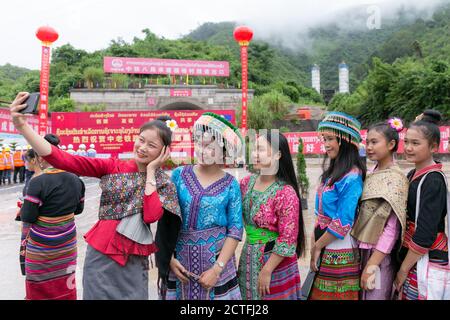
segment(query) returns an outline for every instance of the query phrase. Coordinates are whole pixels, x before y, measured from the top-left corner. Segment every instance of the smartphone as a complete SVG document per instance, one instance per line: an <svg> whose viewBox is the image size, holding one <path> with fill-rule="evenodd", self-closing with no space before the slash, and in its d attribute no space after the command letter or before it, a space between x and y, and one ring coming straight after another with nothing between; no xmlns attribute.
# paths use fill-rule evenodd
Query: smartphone
<svg viewBox="0 0 450 320"><path fill-rule="evenodd" d="M33 94L32 92L24 103L26 104L26 107L20 111L19 112L23 114L38 114L38 106L40 98L40 93L38 92L34 92Z"/></svg>

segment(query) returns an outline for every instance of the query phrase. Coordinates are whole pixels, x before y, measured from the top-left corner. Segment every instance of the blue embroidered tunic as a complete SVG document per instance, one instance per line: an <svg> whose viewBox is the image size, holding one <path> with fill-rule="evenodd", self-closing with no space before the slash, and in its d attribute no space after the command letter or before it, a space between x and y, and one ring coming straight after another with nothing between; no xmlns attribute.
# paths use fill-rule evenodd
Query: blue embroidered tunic
<svg viewBox="0 0 450 320"><path fill-rule="evenodd" d="M214 288L207 290L201 286L196 278L213 266L222 248L226 238L231 238L241 241L243 233L242 202L239 182L231 175L226 173L224 177L204 189L194 173L193 166L184 166L174 170L171 178L176 187L182 216L182 221L181 231L176 244L175 257L192 275L187 284L181 283L171 271L169 275L167 293L167 300L242 300L238 284L235 256L231 258L225 266Z"/></svg>
<svg viewBox="0 0 450 320"><path fill-rule="evenodd" d="M328 180L319 186L316 196L315 207L315 213L318 217L317 222L321 230L325 230L339 239L344 239L353 226L359 198L361 197L363 186L362 174L358 170L354 169L347 174L340 180L335 183L331 186L327 186Z"/></svg>
<svg viewBox="0 0 450 320"><path fill-rule="evenodd" d="M217 181L205 189L203 187L198 180L193 170L193 166L183 166L174 170L172 174L172 180L176 186L182 214L183 221L182 230L200 230L217 227L227 227L227 232L226 236L238 240L242 240L243 230L242 203L239 183L233 176L227 173L223 178Z"/></svg>

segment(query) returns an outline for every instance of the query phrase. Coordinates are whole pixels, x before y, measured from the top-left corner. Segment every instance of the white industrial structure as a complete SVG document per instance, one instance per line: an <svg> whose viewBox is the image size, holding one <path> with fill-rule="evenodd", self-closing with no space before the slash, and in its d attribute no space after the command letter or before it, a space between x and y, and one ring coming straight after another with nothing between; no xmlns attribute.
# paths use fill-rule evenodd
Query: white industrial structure
<svg viewBox="0 0 450 320"><path fill-rule="evenodd" d="M343 63L339 64L339 93L349 93L349 69L345 62L341 62Z"/></svg>
<svg viewBox="0 0 450 320"><path fill-rule="evenodd" d="M320 94L320 69L318 65L316 64L314 64L311 70L312 83L312 87Z"/></svg>

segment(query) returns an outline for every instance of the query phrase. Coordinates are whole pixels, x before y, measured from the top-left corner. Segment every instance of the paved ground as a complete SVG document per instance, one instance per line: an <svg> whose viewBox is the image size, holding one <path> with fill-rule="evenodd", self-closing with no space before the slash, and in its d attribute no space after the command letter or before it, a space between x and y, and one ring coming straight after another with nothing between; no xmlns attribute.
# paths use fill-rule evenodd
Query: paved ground
<svg viewBox="0 0 450 320"><path fill-rule="evenodd" d="M1 266L0 279L0 300L11 299L16 299L20 300L25 297L24 282L24 277L21 275L18 257L18 251L20 239L20 224L14 220L17 208L16 207L17 198L21 193L23 185L14 185L10 186L0 186L0 262ZM84 261L86 248L86 244L82 237L96 222L100 195L100 189L98 185L98 179L90 178L86 178L86 196L85 211L80 215L76 217L76 221L78 232L78 246L79 250L77 276L78 297L82 297L82 287L81 283L82 275L82 268ZM319 159L307 159L308 175L311 184L309 197L308 201L309 209L304 211L307 236L308 241L312 232L314 221L313 206L316 186L321 170ZM156 288L157 270L153 269L149 271L149 292L151 300L157 298ZM299 260L299 264L302 278L303 280L308 270L309 253L307 256ZM246 174L245 170L239 169L237 170L229 170L229 172L239 179L243 178ZM450 180L450 163L445 163L444 169ZM412 166L401 163L402 168L406 171ZM241 244L236 252L239 257L241 249ZM151 227L155 228L156 224Z"/></svg>

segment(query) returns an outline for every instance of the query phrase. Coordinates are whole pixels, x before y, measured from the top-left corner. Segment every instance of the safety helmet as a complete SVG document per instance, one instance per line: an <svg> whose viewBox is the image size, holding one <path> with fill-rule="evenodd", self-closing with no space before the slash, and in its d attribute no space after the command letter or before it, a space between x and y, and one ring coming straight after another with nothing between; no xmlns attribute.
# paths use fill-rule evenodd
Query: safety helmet
<svg viewBox="0 0 450 320"><path fill-rule="evenodd" d="M94 144L90 144L90 148L93 149L95 148L95 145Z"/></svg>
<svg viewBox="0 0 450 320"><path fill-rule="evenodd" d="M64 145L62 145L61 148L62 150L66 150L66 146Z"/></svg>
<svg viewBox="0 0 450 320"><path fill-rule="evenodd" d="M69 144L68 147L68 149L73 149L73 145L71 144Z"/></svg>
<svg viewBox="0 0 450 320"><path fill-rule="evenodd" d="M80 144L79 147L81 149L86 149L86 145L84 144Z"/></svg>

